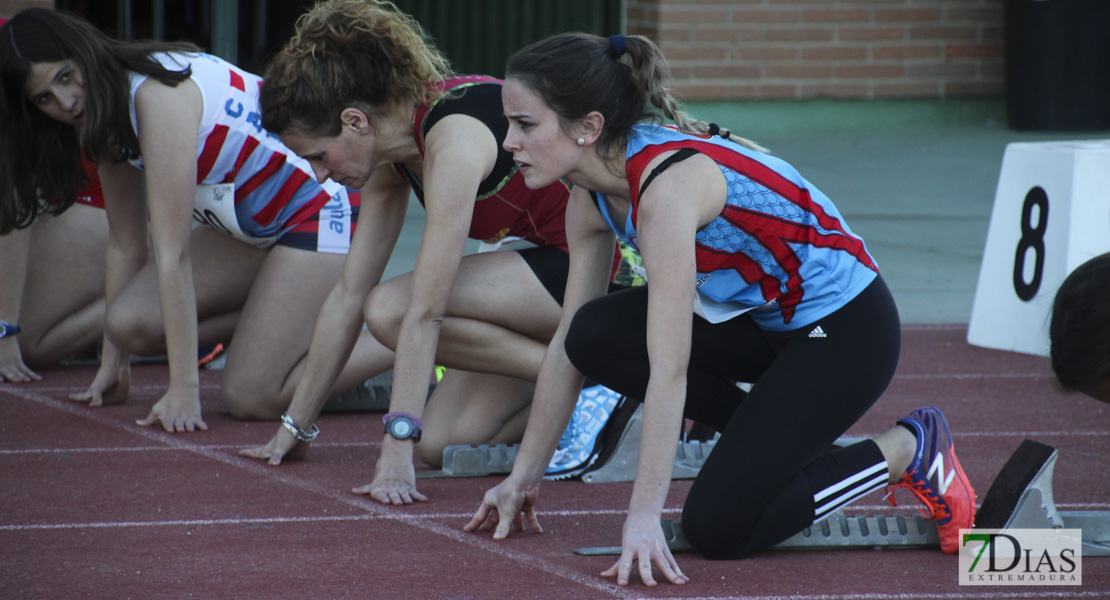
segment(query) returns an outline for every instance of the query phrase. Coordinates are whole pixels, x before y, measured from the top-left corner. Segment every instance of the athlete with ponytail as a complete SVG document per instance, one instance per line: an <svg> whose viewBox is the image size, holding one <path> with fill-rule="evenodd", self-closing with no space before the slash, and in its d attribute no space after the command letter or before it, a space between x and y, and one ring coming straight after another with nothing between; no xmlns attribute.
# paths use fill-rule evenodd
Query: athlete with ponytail
<svg viewBox="0 0 1110 600"><path fill-rule="evenodd" d="M372 483L353 489L384 503L406 504L427 499L416 489L414 453L429 465L439 466L445 445L514 443L521 439L543 354L558 322L568 266L565 235L566 184L554 179L541 186L527 186L510 153L501 147L508 125L503 115L501 81L486 76L456 75L413 19L388 2L373 0L331 0L319 3L299 20L295 35L267 67L262 92L263 125L311 164L320 179L330 178L362 190L362 218L341 278L329 295L316 324L306 372L285 417L288 421L267 444L240 452L275 464L303 453L316 433L315 420L327 398L326 393L364 322L387 349L376 365L361 372L365 378L394 367L389 411L372 431L385 432ZM426 220L413 272L378 284L396 241L412 192L426 210ZM463 255L468 237L493 245L518 237L535 247ZM436 364L449 367L429 399L430 378ZM610 247L605 281L614 273L616 253Z"/></svg>
<svg viewBox="0 0 1110 600"><path fill-rule="evenodd" d="M829 449L878 399L892 378L899 356L900 328L896 307L864 242L849 229L833 203L788 164L763 152L757 145L684 115L667 89L668 69L660 50L644 37L562 34L531 45L509 59L503 97L510 128L503 145L513 153L528 186L536 189L563 178L574 185L567 212L570 271L560 324L545 357L526 433L509 478L489 491L466 530L493 529L495 539L506 537L513 525L541 531L535 512L542 475L571 411L583 375L645 404L639 461L623 531L622 556L604 574L627 586L635 562L643 582L654 586L653 565L672 583L688 582L667 546L660 523L684 415L722 433L692 486L683 508L682 529L697 551L709 558L744 558L773 546L868 492L890 485L911 488L938 521L943 551L956 552L959 528L971 528L976 497L958 463L944 416L933 407L916 410L882 435L844 448ZM616 237L641 251L648 284L642 287L603 296L607 264ZM755 384L747 394L735 382Z"/></svg>

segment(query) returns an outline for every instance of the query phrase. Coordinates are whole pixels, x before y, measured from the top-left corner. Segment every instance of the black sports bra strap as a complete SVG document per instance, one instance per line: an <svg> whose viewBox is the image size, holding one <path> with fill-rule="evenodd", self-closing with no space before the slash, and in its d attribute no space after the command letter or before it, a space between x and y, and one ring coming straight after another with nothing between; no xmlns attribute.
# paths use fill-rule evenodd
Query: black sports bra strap
<svg viewBox="0 0 1110 600"><path fill-rule="evenodd" d="M685 148L679 150L663 161L655 168L652 171L643 183L639 191L639 196L642 197L648 186L655 178L673 164L680 161L684 160L697 153L697 151L691 148Z"/></svg>

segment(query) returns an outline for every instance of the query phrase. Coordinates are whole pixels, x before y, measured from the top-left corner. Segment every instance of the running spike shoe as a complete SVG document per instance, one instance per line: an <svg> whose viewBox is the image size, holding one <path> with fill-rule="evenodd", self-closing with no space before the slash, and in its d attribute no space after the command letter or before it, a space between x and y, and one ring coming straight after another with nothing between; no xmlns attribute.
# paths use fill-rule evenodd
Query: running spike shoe
<svg viewBox="0 0 1110 600"><path fill-rule="evenodd" d="M957 458L948 424L940 410L932 407L923 407L912 412L897 423L908 428L916 435L916 451L911 463L897 483L887 487L887 498L893 506L897 505L893 493L896 488L907 488L923 503L922 514L937 521L941 550L949 555L959 551L959 530L972 528L974 521L976 496Z"/></svg>
<svg viewBox="0 0 1110 600"><path fill-rule="evenodd" d="M621 397L618 393L599 384L582 390L571 418L546 471L545 479L550 480L568 479L584 472L598 459L601 448L600 437Z"/></svg>

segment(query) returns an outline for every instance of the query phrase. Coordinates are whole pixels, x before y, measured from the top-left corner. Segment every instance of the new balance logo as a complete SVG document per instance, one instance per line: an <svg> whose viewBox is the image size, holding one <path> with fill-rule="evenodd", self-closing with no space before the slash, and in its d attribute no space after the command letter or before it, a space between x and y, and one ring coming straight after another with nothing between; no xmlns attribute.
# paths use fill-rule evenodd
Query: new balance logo
<svg viewBox="0 0 1110 600"><path fill-rule="evenodd" d="M817 326L815 329L810 332L808 337L813 338L826 338L827 334L823 330L821 326Z"/></svg>
<svg viewBox="0 0 1110 600"><path fill-rule="evenodd" d="M925 478L930 480L934 474L938 474L937 481L939 489L940 495L943 496L953 480L956 472L953 468L944 479L940 478L944 473L944 459L942 454L938 452Z"/></svg>

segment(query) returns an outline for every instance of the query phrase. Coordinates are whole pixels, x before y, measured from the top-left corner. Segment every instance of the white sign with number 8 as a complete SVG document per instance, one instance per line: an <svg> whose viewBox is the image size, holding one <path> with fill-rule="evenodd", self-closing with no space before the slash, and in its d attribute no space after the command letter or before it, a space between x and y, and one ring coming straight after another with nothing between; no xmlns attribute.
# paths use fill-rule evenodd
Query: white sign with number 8
<svg viewBox="0 0 1110 600"><path fill-rule="evenodd" d="M1048 351L1047 325L1055 292L1068 273L1093 256L1110 251L1110 140L1085 142L1014 143L1007 146L994 202L968 333L968 342L974 345L1046 356Z"/></svg>

